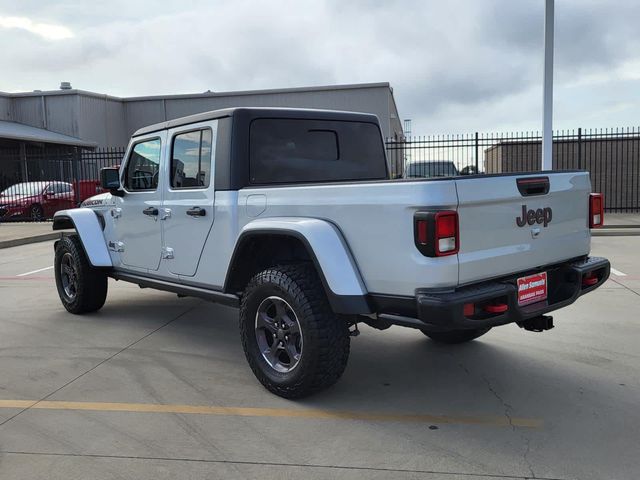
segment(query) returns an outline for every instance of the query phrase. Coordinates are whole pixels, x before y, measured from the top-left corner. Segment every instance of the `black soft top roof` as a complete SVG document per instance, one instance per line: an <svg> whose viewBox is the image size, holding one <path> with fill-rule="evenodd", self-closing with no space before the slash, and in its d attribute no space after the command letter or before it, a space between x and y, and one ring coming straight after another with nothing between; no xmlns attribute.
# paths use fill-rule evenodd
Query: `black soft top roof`
<svg viewBox="0 0 640 480"><path fill-rule="evenodd" d="M307 119L352 121L365 122L379 124L377 116L368 113L315 109L289 108L261 107L239 107L235 108L229 108L200 113L150 125L139 129L132 136L134 137L171 128L226 117L232 117L238 114L252 118L286 118Z"/></svg>

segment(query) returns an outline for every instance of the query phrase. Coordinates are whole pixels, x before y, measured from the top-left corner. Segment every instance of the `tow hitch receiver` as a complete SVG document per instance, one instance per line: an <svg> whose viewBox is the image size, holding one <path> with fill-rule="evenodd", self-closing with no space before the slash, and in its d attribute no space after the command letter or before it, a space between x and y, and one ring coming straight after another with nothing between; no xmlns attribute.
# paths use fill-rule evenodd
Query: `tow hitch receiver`
<svg viewBox="0 0 640 480"><path fill-rule="evenodd" d="M553 316L541 315L540 316L528 319L518 323L520 327L528 331L536 332L540 332L548 330L554 328L553 321Z"/></svg>

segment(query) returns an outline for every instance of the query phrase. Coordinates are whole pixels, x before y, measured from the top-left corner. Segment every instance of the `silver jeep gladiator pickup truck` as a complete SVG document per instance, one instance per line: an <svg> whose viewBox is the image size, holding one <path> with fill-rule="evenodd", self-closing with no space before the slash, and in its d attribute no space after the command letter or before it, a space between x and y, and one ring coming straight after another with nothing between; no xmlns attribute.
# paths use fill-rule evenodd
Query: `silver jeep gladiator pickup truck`
<svg viewBox="0 0 640 480"><path fill-rule="evenodd" d="M350 343L360 321L381 330L393 325L416 328L436 342L457 343L469 341L488 332L493 327L514 322L526 330L541 331L554 327L549 312L568 305L606 282L610 268L607 259L590 257L590 228L603 225L603 197L591 193L589 174L583 170L391 180L377 117L368 114L315 110L262 108L235 108L199 114L139 129L133 136L121 167L102 169L102 186L110 192L87 199L82 207L55 213L53 229L76 229L55 243L55 277L60 298L67 311L78 314L99 310L105 302L108 278L239 307L240 334L247 360L260 383L277 395L295 399L335 384L346 368Z"/></svg>

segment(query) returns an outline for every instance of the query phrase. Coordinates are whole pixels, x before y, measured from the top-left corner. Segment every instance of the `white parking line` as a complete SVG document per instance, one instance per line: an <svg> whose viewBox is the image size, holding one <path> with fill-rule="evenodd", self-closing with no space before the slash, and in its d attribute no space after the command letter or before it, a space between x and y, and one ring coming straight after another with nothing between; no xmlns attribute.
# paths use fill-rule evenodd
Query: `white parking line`
<svg viewBox="0 0 640 480"><path fill-rule="evenodd" d="M613 268L610 268L611 273L612 273L617 276L626 276L628 275L624 273Z"/></svg>
<svg viewBox="0 0 640 480"><path fill-rule="evenodd" d="M44 271L49 270L54 268L54 266L49 266L47 267L32 271L16 275L17 277L21 277L26 276Z"/></svg>

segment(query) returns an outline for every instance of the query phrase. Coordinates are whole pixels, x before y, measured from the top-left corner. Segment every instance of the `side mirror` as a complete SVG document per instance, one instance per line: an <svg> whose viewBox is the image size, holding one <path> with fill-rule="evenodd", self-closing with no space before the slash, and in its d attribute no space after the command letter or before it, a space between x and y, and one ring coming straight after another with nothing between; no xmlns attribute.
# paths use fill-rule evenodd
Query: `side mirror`
<svg viewBox="0 0 640 480"><path fill-rule="evenodd" d="M124 192L121 187L119 176L119 168L115 167L107 167L101 169L101 186L104 190L108 190L112 195L121 197L124 196Z"/></svg>

